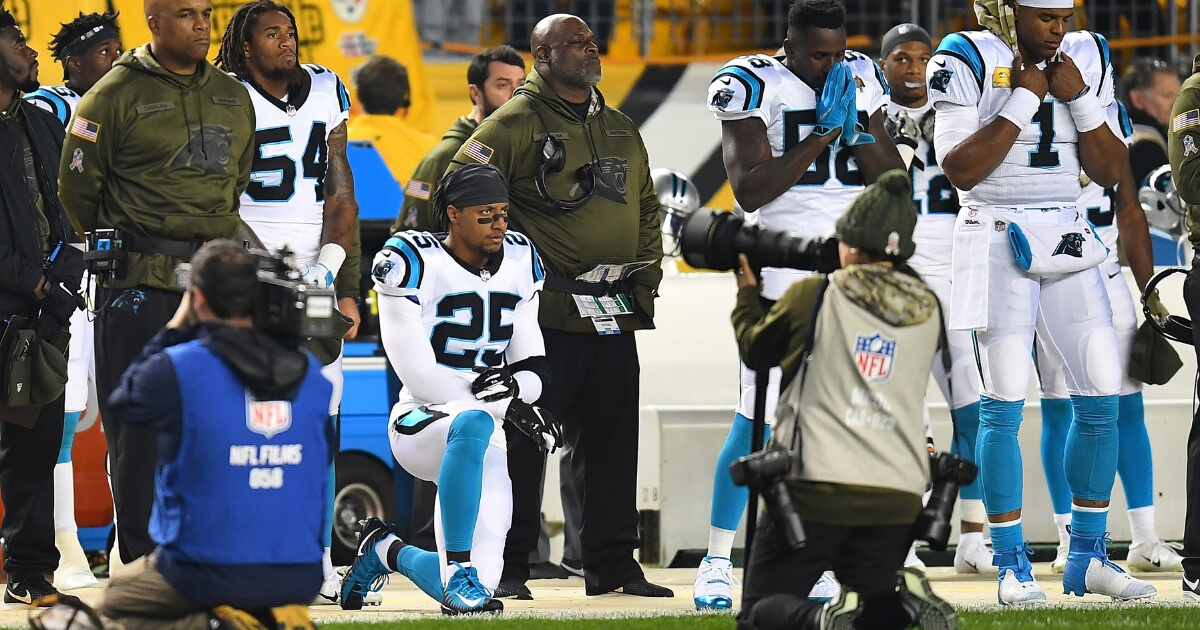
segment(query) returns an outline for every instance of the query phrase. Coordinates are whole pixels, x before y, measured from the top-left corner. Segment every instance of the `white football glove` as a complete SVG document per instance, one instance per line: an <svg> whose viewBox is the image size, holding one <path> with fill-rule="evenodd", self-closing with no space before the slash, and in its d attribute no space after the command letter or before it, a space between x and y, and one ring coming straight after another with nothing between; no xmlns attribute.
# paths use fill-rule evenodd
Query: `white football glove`
<svg viewBox="0 0 1200 630"><path fill-rule="evenodd" d="M335 278L333 272L323 264L319 262L310 266L306 266L302 268L301 280L307 283L315 285L318 289L325 289L333 286Z"/></svg>

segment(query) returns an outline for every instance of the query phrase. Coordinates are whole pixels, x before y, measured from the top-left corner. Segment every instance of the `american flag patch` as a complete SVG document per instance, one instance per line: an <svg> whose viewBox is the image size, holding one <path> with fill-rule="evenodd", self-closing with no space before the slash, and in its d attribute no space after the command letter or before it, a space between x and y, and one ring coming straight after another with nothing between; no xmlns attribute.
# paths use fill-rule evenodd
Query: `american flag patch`
<svg viewBox="0 0 1200 630"><path fill-rule="evenodd" d="M100 125L77 115L72 122L70 133L91 142L96 142Z"/></svg>
<svg viewBox="0 0 1200 630"><path fill-rule="evenodd" d="M488 164L494 152L493 149L471 137L464 146L464 153L468 156L484 164Z"/></svg>
<svg viewBox="0 0 1200 630"><path fill-rule="evenodd" d="M422 200L429 200L431 193L431 186L429 183L414 179L410 179L406 186L405 191L406 194Z"/></svg>
<svg viewBox="0 0 1200 630"><path fill-rule="evenodd" d="M1200 109L1193 109L1180 114L1176 116L1172 119L1172 131L1176 132L1193 127L1200 126Z"/></svg>

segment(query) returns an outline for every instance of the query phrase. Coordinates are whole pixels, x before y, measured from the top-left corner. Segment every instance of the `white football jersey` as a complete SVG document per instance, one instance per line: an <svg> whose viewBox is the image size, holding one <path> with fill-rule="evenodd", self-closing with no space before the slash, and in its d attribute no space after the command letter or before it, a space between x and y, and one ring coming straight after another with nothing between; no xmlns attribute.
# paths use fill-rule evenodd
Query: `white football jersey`
<svg viewBox="0 0 1200 630"><path fill-rule="evenodd" d="M949 262L948 258L954 222L959 208L956 192L938 164L933 144L922 136L919 140L910 169L914 200L920 215L912 237L919 250L945 250L945 263ZM885 107L886 115L894 121L903 112L919 126L926 116L933 116L932 103L928 101L922 107L910 108L895 104L889 100Z"/></svg>
<svg viewBox="0 0 1200 630"><path fill-rule="evenodd" d="M1097 234L1110 252L1110 258L1116 258L1118 231L1118 227L1115 221L1115 209L1113 205L1114 188L1107 189L1094 182L1089 182L1082 190L1078 205L1087 211L1088 219L1096 229ZM1108 111L1110 126L1115 124L1121 131L1119 135L1127 145L1131 142L1133 133L1132 124L1122 103L1115 101Z"/></svg>
<svg viewBox="0 0 1200 630"><path fill-rule="evenodd" d="M477 377L472 368L499 365L513 335L513 314L517 306L531 300L542 288L545 277L544 267L531 241L519 232L508 231L504 239L502 254L482 271L467 267L445 249L436 236L427 232L407 231L394 234L375 257L372 274L376 291L387 296L405 297L420 304L423 327L428 333L437 367L469 381ZM402 406L417 406L405 387L399 400Z"/></svg>
<svg viewBox="0 0 1200 630"><path fill-rule="evenodd" d="M328 134L349 118L350 101L346 89L336 73L317 65L303 64L304 73L300 88L290 93L287 102L277 99L249 83L244 82L254 106L256 118L256 150L249 185L241 197L240 216L271 251L286 245L295 252L297 263L308 264L316 259L321 243L324 208L324 180L328 163Z"/></svg>
<svg viewBox="0 0 1200 630"><path fill-rule="evenodd" d="M1076 204L1080 196L1079 173L1078 132L1068 106L1048 94L1029 125L1023 129L1001 164L970 191L959 191L961 205L1028 205L1044 203ZM987 30L954 33L942 39L928 66L929 97L936 107L942 102L977 108L980 129L995 120L1011 95L1012 49L994 34ZM1095 98L1104 109L1114 101L1114 78L1107 41L1101 36L1087 31L1073 31L1064 36L1060 49L1074 60L1090 90L1084 98Z"/></svg>
<svg viewBox="0 0 1200 630"><path fill-rule="evenodd" d="M756 117L764 122L773 157L778 157L807 137L816 125L816 93L777 58L759 54L736 58L725 65L714 77L708 89L708 107L718 120L727 121ZM850 149L831 145L818 156L808 171L791 189L747 216L748 222L807 236L821 237L831 235L836 221L863 188L863 179ZM855 76L858 117L866 128L870 117L884 105L888 91L880 70L869 57L847 50L845 58Z"/></svg>
<svg viewBox="0 0 1200 630"><path fill-rule="evenodd" d="M39 107L55 115L63 125L67 126L73 115L76 107L82 96L66 86L44 86L35 91L27 94L23 97Z"/></svg>

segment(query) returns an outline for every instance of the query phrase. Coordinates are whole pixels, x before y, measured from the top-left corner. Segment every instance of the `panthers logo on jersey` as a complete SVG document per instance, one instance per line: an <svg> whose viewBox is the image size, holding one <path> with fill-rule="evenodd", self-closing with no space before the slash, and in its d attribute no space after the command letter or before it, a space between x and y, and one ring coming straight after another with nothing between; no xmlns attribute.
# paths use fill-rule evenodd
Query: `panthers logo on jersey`
<svg viewBox="0 0 1200 630"><path fill-rule="evenodd" d="M929 85L930 89L936 90L945 94L953 75L953 71L947 68L942 68L935 71L929 80Z"/></svg>
<svg viewBox="0 0 1200 630"><path fill-rule="evenodd" d="M1083 253L1082 248L1084 238L1082 234L1077 232L1062 234L1062 238L1052 254L1053 256L1066 255L1078 258L1082 258Z"/></svg>

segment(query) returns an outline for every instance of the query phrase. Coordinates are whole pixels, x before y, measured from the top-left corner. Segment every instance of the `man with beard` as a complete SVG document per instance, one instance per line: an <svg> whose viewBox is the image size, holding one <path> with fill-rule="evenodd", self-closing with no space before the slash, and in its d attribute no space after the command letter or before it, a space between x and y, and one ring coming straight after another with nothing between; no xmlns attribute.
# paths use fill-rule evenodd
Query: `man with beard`
<svg viewBox="0 0 1200 630"><path fill-rule="evenodd" d="M74 510L74 487L71 454L78 421L87 404L90 374L94 373L93 325L86 311L81 310L72 315L63 441L54 473L55 501L55 541L62 557L54 578L56 585L64 590L99 586L78 539ZM45 86L25 96L27 100L55 115L64 126L68 124L81 97L110 69L122 50L115 13L81 13L77 19L63 25L51 41L49 47L52 57L63 65L65 86ZM89 282L85 275L81 286L85 290Z"/></svg>
<svg viewBox="0 0 1200 630"><path fill-rule="evenodd" d="M270 0L258 0L241 6L232 16L223 38L216 65L240 79L248 90L257 122L255 141L256 151L249 185L241 197L241 218L269 251L287 246L304 272L303 278L322 288L332 287L355 240L358 207L353 194L353 180L346 154L350 101L347 91L335 73L318 65L298 63L297 25L289 8ZM314 341L309 347L324 366L322 373L335 385L328 413L336 418L340 407L342 383L340 342L327 347ZM323 563L326 581L321 592L331 604L335 602L339 579L330 562L331 518L323 532L325 552ZM335 480L331 466L327 485L328 505L331 510ZM358 259L349 262L357 268Z"/></svg>
<svg viewBox="0 0 1200 630"><path fill-rule="evenodd" d="M454 157L450 170L466 164L491 163L509 180L512 227L532 239L546 263L547 277L539 317L553 378L539 402L563 423L582 502L582 559L587 595L617 592L638 596L671 597L673 591L648 582L632 554L639 544L635 503L639 404L639 367L634 331L653 328L654 301L661 278L660 204L651 180L646 150L636 126L628 117L607 105L595 85L601 80L601 63L595 36L586 23L573 15L557 14L542 19L533 30L534 70L511 102L483 121ZM514 515L506 546L504 573L495 595L528 598L529 554L537 545L543 453L525 439L508 438L509 471L513 484Z"/></svg>
<svg viewBox="0 0 1200 630"><path fill-rule="evenodd" d="M20 98L22 93L38 89L38 53L29 47L12 14L0 7L0 165L0 211L5 229L0 231L0 319L9 322L5 337L14 332L17 315L39 323L38 336L43 339L42 329L51 324L56 337L58 328L66 328L79 296L70 287L77 287L82 273L82 258L66 244L77 239L57 198L58 162L64 130L54 117ZM3 487L4 516L0 531L3 538L4 568L9 575L3 603L32 605L56 591L46 578L60 563L53 536L53 472L62 437L64 400L61 393L40 408L31 427L8 422L0 423L0 483ZM49 264L50 257L65 261L71 252L76 254L70 269L57 269ZM6 343L3 361L8 362L18 346ZM6 397L2 408L14 402Z"/></svg>
<svg viewBox="0 0 1200 630"><path fill-rule="evenodd" d="M156 435L142 426L125 425L108 407L108 399L126 368L140 353L146 342L172 317L182 298L174 270L209 240L234 237L239 228L238 198L249 182L254 148L254 110L244 86L208 63L211 5L210 0L146 0L144 7L152 41L126 54L80 99L66 137L60 169L60 198L80 234L113 228L121 233L117 251L125 253L120 271L97 278L95 336L97 394L110 456L109 467L116 511L118 557L126 564L150 552L155 546L147 531L154 495Z"/></svg>
<svg viewBox="0 0 1200 630"><path fill-rule="evenodd" d="M438 231L432 217L430 201L434 184L441 178L454 155L480 123L512 98L513 92L525 82L525 65L520 53L510 46L502 45L483 50L472 58L467 70L468 90L474 107L469 115L458 118L436 146L425 156L413 171L405 187L404 201L396 221L391 227L392 232L403 230Z"/></svg>

